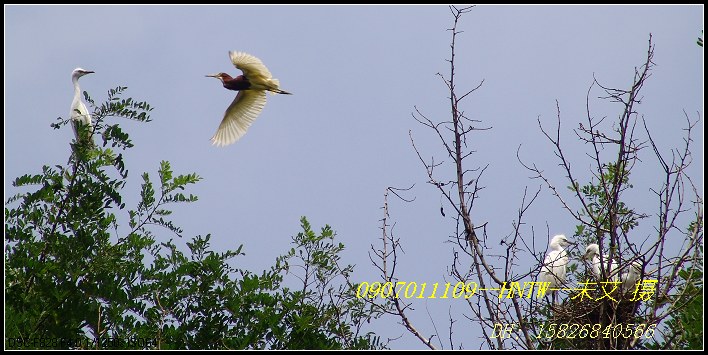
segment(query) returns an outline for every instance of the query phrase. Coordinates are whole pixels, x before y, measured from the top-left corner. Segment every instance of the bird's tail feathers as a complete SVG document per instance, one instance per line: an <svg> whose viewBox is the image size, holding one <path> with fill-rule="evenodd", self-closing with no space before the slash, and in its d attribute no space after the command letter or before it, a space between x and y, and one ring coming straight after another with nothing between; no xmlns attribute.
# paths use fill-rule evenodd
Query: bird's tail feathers
<svg viewBox="0 0 708 355"><path fill-rule="evenodd" d="M283 94L292 95L292 93L276 88L269 88L266 90L270 91L270 93L274 95L277 94Z"/></svg>
<svg viewBox="0 0 708 355"><path fill-rule="evenodd" d="M292 95L292 94L286 91L279 89L279 80L277 79L272 78L270 81L272 85L272 86L267 89L274 95L277 94L285 94Z"/></svg>

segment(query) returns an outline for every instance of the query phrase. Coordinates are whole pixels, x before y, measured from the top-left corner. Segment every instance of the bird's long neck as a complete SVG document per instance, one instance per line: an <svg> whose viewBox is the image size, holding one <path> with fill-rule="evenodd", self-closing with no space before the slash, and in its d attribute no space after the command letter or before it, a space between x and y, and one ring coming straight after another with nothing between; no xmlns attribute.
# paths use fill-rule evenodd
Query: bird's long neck
<svg viewBox="0 0 708 355"><path fill-rule="evenodd" d="M75 76L71 78L74 86L74 100L79 100L81 95L80 87L78 81L78 77Z"/></svg>

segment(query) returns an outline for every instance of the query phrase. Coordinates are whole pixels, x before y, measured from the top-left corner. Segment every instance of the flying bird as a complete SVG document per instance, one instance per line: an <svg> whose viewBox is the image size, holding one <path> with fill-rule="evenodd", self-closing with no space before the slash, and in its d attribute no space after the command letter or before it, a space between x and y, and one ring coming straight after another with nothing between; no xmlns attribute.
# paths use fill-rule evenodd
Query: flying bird
<svg viewBox="0 0 708 355"><path fill-rule="evenodd" d="M587 245L584 257L584 259L591 260L592 272L595 277L598 281L602 279L603 272L610 277L607 278L612 281L617 281L618 279L617 271L618 267L617 263L614 261L611 262L606 254L602 259L602 263L601 260L600 253L598 244L593 244Z"/></svg>
<svg viewBox="0 0 708 355"><path fill-rule="evenodd" d="M79 133L78 124L80 123L88 126L88 133L92 132L92 121L91 116L87 108L81 99L81 92L78 81L80 77L95 72L79 68L75 68L72 73L72 80L74 87L74 97L71 106L70 117L72 121L72 125L76 140L78 142L82 140ZM91 139L91 143L92 141L90 134L86 139Z"/></svg>
<svg viewBox="0 0 708 355"><path fill-rule="evenodd" d="M232 144L242 137L253 122L261 112L266 102L266 91L276 94L292 94L279 88L279 81L275 79L260 59L243 52L230 51L229 56L235 67L244 73L234 78L223 72L205 76L219 79L226 89L238 91L237 95L226 111L217 131L211 139L212 144L219 146Z"/></svg>
<svg viewBox="0 0 708 355"><path fill-rule="evenodd" d="M564 235L555 235L552 239L549 245L550 250L545 257L540 273L539 278L541 282L549 282L549 288L557 288L564 284L566 280L566 266L568 263L567 251L563 248L571 244ZM555 291L552 291L553 304L555 304Z"/></svg>

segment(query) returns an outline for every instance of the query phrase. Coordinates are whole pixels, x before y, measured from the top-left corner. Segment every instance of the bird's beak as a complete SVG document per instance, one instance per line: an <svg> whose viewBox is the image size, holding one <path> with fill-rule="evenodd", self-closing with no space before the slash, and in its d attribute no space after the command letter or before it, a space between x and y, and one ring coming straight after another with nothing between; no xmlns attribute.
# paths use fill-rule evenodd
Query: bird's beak
<svg viewBox="0 0 708 355"><path fill-rule="evenodd" d="M85 75L86 74L96 73L94 71L85 71Z"/></svg>
<svg viewBox="0 0 708 355"><path fill-rule="evenodd" d="M205 75L205 77L212 77L217 78L220 76L217 74L212 74L210 75Z"/></svg>

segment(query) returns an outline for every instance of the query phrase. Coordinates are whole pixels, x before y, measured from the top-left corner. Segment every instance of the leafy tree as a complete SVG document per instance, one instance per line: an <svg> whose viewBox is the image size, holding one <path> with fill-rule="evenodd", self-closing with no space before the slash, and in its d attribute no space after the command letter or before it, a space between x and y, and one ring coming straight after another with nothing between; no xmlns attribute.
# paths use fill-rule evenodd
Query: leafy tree
<svg viewBox="0 0 708 355"><path fill-rule="evenodd" d="M674 300L678 310L675 314L671 315L663 328L663 333L668 335L664 338L647 346L651 349L680 349L684 350L703 349L704 345L703 340L703 329L704 325L703 312L703 248L701 245L694 256L693 262L688 265L679 271L678 275L683 281L680 287L680 291ZM689 226L689 230L694 230L695 226Z"/></svg>
<svg viewBox="0 0 708 355"><path fill-rule="evenodd" d="M126 87L109 90L107 101L99 106L84 92L85 98L93 110L94 126L79 126L102 141L98 146L91 141L73 142L72 156L67 165L43 166L40 173L19 176L12 185L27 190L9 198L6 204L5 299L6 348L191 349L366 349L383 347L378 337L362 330L364 324L381 315L355 296L349 278L353 266L339 267L339 257L345 246L334 242L334 231L327 225L318 236L303 216L303 232L293 238L293 248L278 259L270 270L257 273L233 267L231 261L242 254L242 246L221 253L210 250L211 235L197 236L185 241L188 250L178 247L173 237L182 238L183 231L171 218L171 204L197 202L197 196L185 193L186 188L202 179L196 174L175 175L167 161L161 161L155 181L148 173L143 173L140 200L135 209L126 210L122 192L129 175L121 152L134 146L129 137L114 120L121 117L149 123L151 107L145 102L121 98ZM293 291L285 286L290 269L300 267L303 287ZM52 126L59 129L70 121L60 118Z"/></svg>

